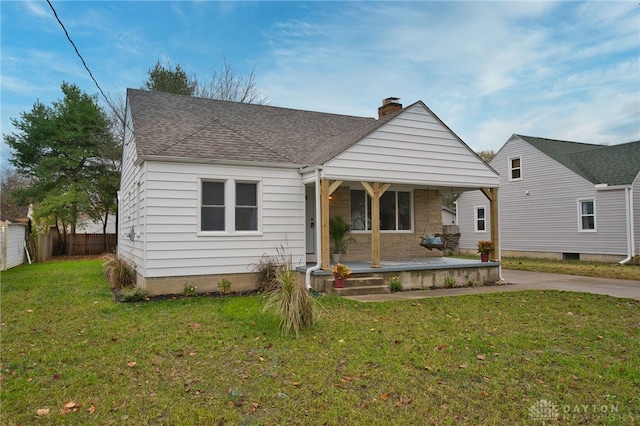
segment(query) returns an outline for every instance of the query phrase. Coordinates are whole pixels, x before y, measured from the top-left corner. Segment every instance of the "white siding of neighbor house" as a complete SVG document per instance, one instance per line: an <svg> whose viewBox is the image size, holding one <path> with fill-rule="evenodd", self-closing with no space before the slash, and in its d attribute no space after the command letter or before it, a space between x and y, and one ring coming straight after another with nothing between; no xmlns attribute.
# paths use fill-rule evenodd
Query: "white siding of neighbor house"
<svg viewBox="0 0 640 426"><path fill-rule="evenodd" d="M324 176L330 179L375 181L402 184L449 187L494 187L498 185L499 177L445 126L422 105L418 103L408 108L374 132L327 163L324 169Z"/></svg>
<svg viewBox="0 0 640 426"><path fill-rule="evenodd" d="M12 268L24 264L26 255L24 245L26 236L27 226L23 224L11 224L6 222L2 222L0 233L1 255L0 264L3 270Z"/></svg>
<svg viewBox="0 0 640 426"><path fill-rule="evenodd" d="M596 191L594 184L581 177L519 138L515 135L503 146L490 163L494 169L500 173L501 181L499 193L500 245L501 251L515 251L626 255L624 190ZM460 248L465 249L475 249L478 240L488 239L490 227L485 234L474 232L473 209L475 205L484 204L489 208L489 202L479 190L463 193L458 200L458 220L461 233ZM579 232L578 199L595 199L596 232ZM508 181L508 160L521 155L522 180Z"/></svg>
<svg viewBox="0 0 640 426"><path fill-rule="evenodd" d="M160 277L240 273L249 273L264 254L276 256L280 246L292 255L293 264L305 263L304 189L297 169L147 161L144 174L145 187L138 209L133 209L131 217L124 211L129 223L125 231L137 221L135 246L141 245L145 253L144 276L148 278ZM258 233L233 233L209 234L201 233L199 225L201 179L252 181L259 182L260 229Z"/></svg>

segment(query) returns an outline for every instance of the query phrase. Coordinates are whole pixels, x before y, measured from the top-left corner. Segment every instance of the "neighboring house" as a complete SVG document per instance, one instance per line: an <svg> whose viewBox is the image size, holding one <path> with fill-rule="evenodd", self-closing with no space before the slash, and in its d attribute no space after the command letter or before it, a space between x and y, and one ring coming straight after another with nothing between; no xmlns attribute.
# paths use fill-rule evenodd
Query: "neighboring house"
<svg viewBox="0 0 640 426"><path fill-rule="evenodd" d="M103 234L103 223L100 221L96 221L92 220L89 216L84 215L79 218L76 227L76 234ZM115 215L109 215L107 221L106 234L115 234L116 230Z"/></svg>
<svg viewBox="0 0 640 426"><path fill-rule="evenodd" d="M500 227L500 248L503 256L527 256L606 261L622 261L636 254L640 240L640 141L608 146L513 135L497 153L489 164L500 173L499 207ZM488 213L488 206L483 196L477 191L464 193L458 200L458 221L462 235L460 246L462 251L475 252L477 240L486 240L492 225Z"/></svg>
<svg viewBox="0 0 640 426"><path fill-rule="evenodd" d="M0 270L6 270L22 264L27 260L25 245L28 229L28 225L23 223L18 223L0 218Z"/></svg>
<svg viewBox="0 0 640 426"><path fill-rule="evenodd" d="M460 191L483 188L493 192L499 185L499 176L420 101L404 108L393 97L385 100L376 119L206 99L128 89L119 209L118 254L135 262L138 285L147 289L150 294L181 293L187 283L195 283L200 291L217 291L217 283L226 277L233 283L232 292L257 288L253 271L263 257L284 253L296 267L312 262L327 272L330 268L329 216L338 215L350 219L355 239L343 261L370 260L372 268L380 268L380 259L412 258L441 255L418 246L420 236L442 231L440 192Z"/></svg>
<svg viewBox="0 0 640 426"><path fill-rule="evenodd" d="M456 213L453 209L443 206L442 209L442 221L443 225L452 225L456 224Z"/></svg>

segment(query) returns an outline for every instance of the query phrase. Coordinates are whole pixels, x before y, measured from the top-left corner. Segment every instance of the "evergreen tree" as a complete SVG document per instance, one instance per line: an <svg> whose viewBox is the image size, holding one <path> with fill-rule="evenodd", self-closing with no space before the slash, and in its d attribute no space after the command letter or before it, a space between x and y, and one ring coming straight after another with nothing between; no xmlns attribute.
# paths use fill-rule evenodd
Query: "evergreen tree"
<svg viewBox="0 0 640 426"><path fill-rule="evenodd" d="M111 198L115 202L119 182L113 170L105 169L105 157L118 150L117 143L110 132L110 123L105 113L97 104L97 96L90 96L82 92L76 85L64 82L61 87L65 98L48 107L37 101L30 112L22 113L21 118L11 120L17 132L3 137L13 152L10 161L17 171L28 179L27 187L14 191L19 203L34 203L34 217L43 219L48 223L56 225L61 235L62 242L66 245L67 228L69 232L69 254L74 255L76 226L80 215L90 212L97 199ZM111 179L109 185L99 185L107 176Z"/></svg>

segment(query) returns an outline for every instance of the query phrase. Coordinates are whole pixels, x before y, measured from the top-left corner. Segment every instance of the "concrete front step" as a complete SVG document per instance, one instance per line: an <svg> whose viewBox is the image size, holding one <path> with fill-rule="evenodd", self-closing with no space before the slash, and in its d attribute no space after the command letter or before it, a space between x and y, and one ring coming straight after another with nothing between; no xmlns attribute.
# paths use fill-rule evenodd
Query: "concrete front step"
<svg viewBox="0 0 640 426"><path fill-rule="evenodd" d="M341 296L357 296L379 294L387 294L391 293L389 286L385 285L376 285L372 286L360 286L340 288L332 288L333 292Z"/></svg>
<svg viewBox="0 0 640 426"><path fill-rule="evenodd" d="M387 294L391 292L389 286L384 284L384 279L380 277L352 277L345 280L345 288L335 288L334 285L333 279L328 279L325 288L329 288L334 292L342 296L366 295L369 294Z"/></svg>

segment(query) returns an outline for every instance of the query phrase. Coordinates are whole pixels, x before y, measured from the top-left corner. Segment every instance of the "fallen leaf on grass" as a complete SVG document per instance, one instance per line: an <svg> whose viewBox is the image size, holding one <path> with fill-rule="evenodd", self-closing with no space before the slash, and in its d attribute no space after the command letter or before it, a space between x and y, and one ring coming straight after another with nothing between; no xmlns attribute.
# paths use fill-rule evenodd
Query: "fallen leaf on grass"
<svg viewBox="0 0 640 426"><path fill-rule="evenodd" d="M400 400L395 403L395 406L399 407L404 405L408 405L411 401L411 398L400 398Z"/></svg>
<svg viewBox="0 0 640 426"><path fill-rule="evenodd" d="M47 408L36 409L36 414L39 416L49 415L51 409Z"/></svg>
<svg viewBox="0 0 640 426"><path fill-rule="evenodd" d="M66 414L74 412L78 412L81 406L82 405L73 401L69 401L64 403L63 404L63 409L61 413Z"/></svg>
<svg viewBox="0 0 640 426"><path fill-rule="evenodd" d="M567 312L567 316L573 316L574 315L573 312Z"/></svg>
<svg viewBox="0 0 640 426"><path fill-rule="evenodd" d="M386 393L382 393L380 397L381 397L381 399L386 401L386 399L387 401L389 397L388 393L384 392Z"/></svg>
<svg viewBox="0 0 640 426"><path fill-rule="evenodd" d="M196 354L196 352L194 351L190 351L189 354L189 356L195 356Z"/></svg>
<svg viewBox="0 0 640 426"><path fill-rule="evenodd" d="M96 405L92 402L88 408L87 407L87 411L89 414L93 414L96 410Z"/></svg>
<svg viewBox="0 0 640 426"><path fill-rule="evenodd" d="M475 357L479 360L483 360L485 359L485 355L484 354L480 354Z"/></svg>
<svg viewBox="0 0 640 426"><path fill-rule="evenodd" d="M135 367L136 366L136 362L135 361L131 361L127 363L127 366L131 368Z"/></svg>
<svg viewBox="0 0 640 426"><path fill-rule="evenodd" d="M465 369L469 366L466 364L462 364L458 366L460 367L458 368L463 369Z"/></svg>
<svg viewBox="0 0 640 426"><path fill-rule="evenodd" d="M201 328L201 323L197 323L197 322L192 325L192 326L194 329L198 329Z"/></svg>

